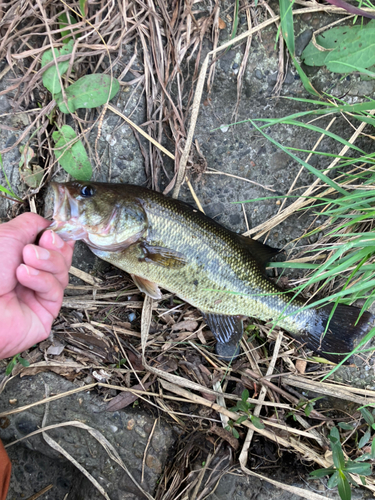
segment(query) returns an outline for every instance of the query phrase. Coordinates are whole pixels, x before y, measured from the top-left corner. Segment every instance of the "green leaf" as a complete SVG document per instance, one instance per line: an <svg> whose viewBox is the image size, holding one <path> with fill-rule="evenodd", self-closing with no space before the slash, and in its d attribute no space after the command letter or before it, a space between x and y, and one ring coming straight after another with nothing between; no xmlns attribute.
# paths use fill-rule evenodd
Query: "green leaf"
<svg viewBox="0 0 375 500"><path fill-rule="evenodd" d="M336 471L335 472L328 481L327 483L327 487L331 489L336 487L338 483L339 473L340 472Z"/></svg>
<svg viewBox="0 0 375 500"><path fill-rule="evenodd" d="M367 408L363 407L364 408L360 408L360 412L362 415L367 424L371 426L375 423L374 418L374 417L370 411Z"/></svg>
<svg viewBox="0 0 375 500"><path fill-rule="evenodd" d="M77 136L73 129L69 125L64 125L59 131L55 131L52 136L55 143L55 155L62 167L77 180L86 181L90 180L92 175L92 168L85 149L81 141L75 142L74 144L66 145L70 142L75 139Z"/></svg>
<svg viewBox="0 0 375 500"><path fill-rule="evenodd" d="M368 443L371 437L371 432L369 428L365 433L360 440L358 444L358 448L360 449Z"/></svg>
<svg viewBox="0 0 375 500"><path fill-rule="evenodd" d="M87 16L88 7L87 6L87 0L79 0L79 3L82 16L85 17Z"/></svg>
<svg viewBox="0 0 375 500"><path fill-rule="evenodd" d="M329 438L331 442L332 456L334 464L337 469L344 469L345 465L345 460L341 446L339 433L337 428L333 427L330 433L330 434Z"/></svg>
<svg viewBox="0 0 375 500"><path fill-rule="evenodd" d="M70 28L72 25L77 24L77 21L69 11L67 15L67 13L63 12L58 16L59 28L59 29ZM74 33L73 33L72 29L67 29L61 32L61 37L64 38L63 43L66 44L75 37ZM70 35L72 36L67 36Z"/></svg>
<svg viewBox="0 0 375 500"><path fill-rule="evenodd" d="M55 96L56 101L59 108L63 113L73 112L81 108L89 109L97 107L104 104L116 95L120 88L119 82L115 79L111 79L110 75L102 74L93 74L91 75L87 75L81 78L65 90L67 102L69 109L66 106L63 99L62 93Z"/></svg>
<svg viewBox="0 0 375 500"><path fill-rule="evenodd" d="M242 402L244 401L239 401L238 403L237 401L237 406L239 410L246 412L248 411L248 407L247 403Z"/></svg>
<svg viewBox="0 0 375 500"><path fill-rule="evenodd" d="M371 464L369 463L364 463L352 461L348 461L345 466L345 472L362 475L366 476L370 475L372 471L371 468Z"/></svg>
<svg viewBox="0 0 375 500"><path fill-rule="evenodd" d="M250 419L254 426L259 429L264 429L265 427L261 420L257 417L253 415L250 415Z"/></svg>
<svg viewBox="0 0 375 500"><path fill-rule="evenodd" d="M374 460L375 456L375 438L373 438L371 446L371 456Z"/></svg>
<svg viewBox="0 0 375 500"><path fill-rule="evenodd" d="M324 34L316 36L316 42L318 46L322 47L327 50L321 51L311 42L309 43L302 53L301 58L306 65L313 66L321 66L325 65L326 57L335 49L346 42L349 33L349 38L356 35L362 28L361 26L348 27L344 26L340 26L327 30Z"/></svg>
<svg viewBox="0 0 375 500"><path fill-rule="evenodd" d="M242 402L246 403L248 398L249 398L249 392L246 388L242 393L241 398Z"/></svg>
<svg viewBox="0 0 375 500"><path fill-rule="evenodd" d="M349 431L353 430L353 425L345 423L346 422L341 422L336 425L344 430L351 430Z"/></svg>
<svg viewBox="0 0 375 500"><path fill-rule="evenodd" d="M339 493L341 500L351 500L351 491L349 483L345 475L344 474L339 472L338 479L338 485L337 483Z"/></svg>
<svg viewBox="0 0 375 500"><path fill-rule="evenodd" d="M332 467L333 468L328 468L318 469L314 471L311 472L310 475L316 477L323 477L327 475L330 475L336 472L336 469Z"/></svg>
<svg viewBox="0 0 375 500"><path fill-rule="evenodd" d="M232 432L233 436L237 439L239 439L239 435L238 431L234 428L232 428Z"/></svg>
<svg viewBox="0 0 375 500"><path fill-rule="evenodd" d="M306 406L304 411L306 416L308 417L313 409L314 406L313 403L309 402Z"/></svg>
<svg viewBox="0 0 375 500"><path fill-rule="evenodd" d="M26 367L30 366L29 360L28 362L26 359L25 359L21 357L18 360L22 366Z"/></svg>
<svg viewBox="0 0 375 500"><path fill-rule="evenodd" d="M292 7L293 3L289 0L279 0L280 13L280 17L282 33L288 49L290 53L294 56L295 54L294 27L293 24L293 14Z"/></svg>
<svg viewBox="0 0 375 500"><path fill-rule="evenodd" d="M347 39L345 43L341 43L335 50L328 54L325 60L325 64L330 71L340 73L348 73L348 65L355 67L367 68L375 64L375 28L371 29L361 30L353 37Z"/></svg>
<svg viewBox="0 0 375 500"><path fill-rule="evenodd" d="M245 416L241 416L237 419L235 423L238 424L240 424L248 419L248 417L246 414Z"/></svg>
<svg viewBox="0 0 375 500"><path fill-rule="evenodd" d="M42 78L43 84L53 95L61 92L61 86L58 74L60 74L60 77L66 72L69 67L70 61L64 61L57 64L58 70L55 65L47 69L43 74ZM66 55L71 53L73 49L74 41L70 40L60 49L53 49L57 59L60 56ZM46 66L49 63L54 60L53 55L52 49L51 49L44 52L42 57L41 64L42 67Z"/></svg>

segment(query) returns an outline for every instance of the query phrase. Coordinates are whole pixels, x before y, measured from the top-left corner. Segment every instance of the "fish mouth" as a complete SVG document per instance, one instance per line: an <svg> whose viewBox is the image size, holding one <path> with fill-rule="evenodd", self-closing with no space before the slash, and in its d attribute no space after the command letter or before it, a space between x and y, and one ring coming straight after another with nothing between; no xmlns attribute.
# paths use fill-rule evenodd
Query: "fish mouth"
<svg viewBox="0 0 375 500"><path fill-rule="evenodd" d="M55 222L65 222L70 221L78 217L78 206L76 201L69 193L68 189L63 185L52 181L51 185L53 190L54 198L54 205L53 218Z"/></svg>
<svg viewBox="0 0 375 500"><path fill-rule="evenodd" d="M54 231L58 234L66 241L83 239L88 236L86 230L79 221L79 213L78 204L74 197L70 194L68 189L65 185L54 182L51 183L54 197L53 223L47 228Z"/></svg>

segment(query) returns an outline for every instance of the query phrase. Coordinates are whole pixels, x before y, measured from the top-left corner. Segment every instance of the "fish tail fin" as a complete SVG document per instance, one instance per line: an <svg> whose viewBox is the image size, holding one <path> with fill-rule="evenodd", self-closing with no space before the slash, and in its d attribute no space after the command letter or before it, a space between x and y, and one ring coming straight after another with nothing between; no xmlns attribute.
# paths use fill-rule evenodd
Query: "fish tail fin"
<svg viewBox="0 0 375 500"><path fill-rule="evenodd" d="M309 338L307 342L307 347L317 352L325 358L336 363L340 362L345 356L355 349L365 336L375 325L375 317L369 312L365 311L360 315L361 309L353 306L338 304L335 309L331 319L329 319L333 306L329 305L317 310L320 320L309 332ZM350 357L347 362L351 362Z"/></svg>

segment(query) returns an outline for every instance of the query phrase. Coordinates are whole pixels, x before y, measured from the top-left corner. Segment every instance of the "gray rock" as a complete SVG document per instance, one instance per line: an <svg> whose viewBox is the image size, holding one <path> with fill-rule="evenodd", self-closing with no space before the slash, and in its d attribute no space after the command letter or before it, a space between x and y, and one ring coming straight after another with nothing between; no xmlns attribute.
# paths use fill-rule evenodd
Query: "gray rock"
<svg viewBox="0 0 375 500"><path fill-rule="evenodd" d="M149 443L149 438L155 419L141 411L136 411L130 408L116 412L106 412L102 398L85 391L50 402L46 426L74 420L82 422L103 434L114 447L138 483L141 484L142 462L145 458L143 488L149 492L153 491L174 441L174 437L171 428L160 420L157 424ZM139 489L124 471L108 455L102 446L85 430L70 426L64 426L47 432L56 441L86 469L104 488L112 500L119 500L125 498L144 499ZM60 376L50 373L43 373L33 377L15 378L9 382L0 397L0 408L4 411L15 408L8 401L17 398L17 406L22 406L44 399L46 384L51 394L60 394L78 387ZM46 406L39 405L22 412L5 418L0 427L0 438L7 443L19 439L41 427ZM51 477L51 481L65 481L67 488L73 488L73 477L77 475L55 450L50 447L39 434L16 445L19 454L27 453L25 449L44 456L42 463L47 463L49 459L63 464L62 470L66 470L66 477L62 474ZM14 486L10 493L10 499L16 492L22 472L14 480ZM34 476L30 471L30 489L35 489L40 483L32 485ZM24 463L32 467L33 459L25 456ZM33 469L35 473L40 466L39 461ZM82 498L96 498L96 492L94 497L82 495ZM145 451L147 443L149 445L145 456ZM129 492L132 496L126 497Z"/></svg>

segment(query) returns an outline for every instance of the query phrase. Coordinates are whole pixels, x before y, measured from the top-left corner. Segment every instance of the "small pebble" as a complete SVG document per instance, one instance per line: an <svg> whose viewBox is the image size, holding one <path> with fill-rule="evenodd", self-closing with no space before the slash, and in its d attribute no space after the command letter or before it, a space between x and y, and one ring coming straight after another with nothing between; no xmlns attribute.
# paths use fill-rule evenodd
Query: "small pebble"
<svg viewBox="0 0 375 500"><path fill-rule="evenodd" d="M136 314L133 312L132 312L128 314L128 319L131 323L132 322L136 319Z"/></svg>

